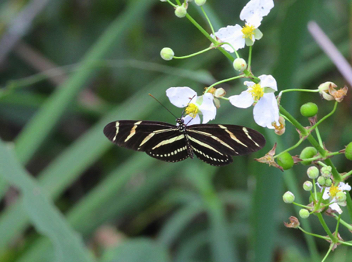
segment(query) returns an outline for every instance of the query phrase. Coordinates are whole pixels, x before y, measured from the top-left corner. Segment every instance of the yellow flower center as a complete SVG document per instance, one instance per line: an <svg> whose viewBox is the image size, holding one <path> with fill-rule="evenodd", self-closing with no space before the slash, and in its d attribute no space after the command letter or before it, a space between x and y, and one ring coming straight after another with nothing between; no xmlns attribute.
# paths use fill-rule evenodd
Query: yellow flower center
<svg viewBox="0 0 352 262"><path fill-rule="evenodd" d="M330 196L334 198L335 197L337 193L341 191L338 187L339 186L335 186L332 184L329 191L330 195Z"/></svg>
<svg viewBox="0 0 352 262"><path fill-rule="evenodd" d="M185 112L186 115L190 115L193 118L195 118L199 111L198 107L193 103L191 103L186 107Z"/></svg>
<svg viewBox="0 0 352 262"><path fill-rule="evenodd" d="M256 84L252 86L249 91L251 94L254 100L257 101L264 95L264 89L258 84Z"/></svg>
<svg viewBox="0 0 352 262"><path fill-rule="evenodd" d="M254 36L254 30L257 29L253 26L247 24L242 28L243 38L253 39L252 38L253 34Z"/></svg>

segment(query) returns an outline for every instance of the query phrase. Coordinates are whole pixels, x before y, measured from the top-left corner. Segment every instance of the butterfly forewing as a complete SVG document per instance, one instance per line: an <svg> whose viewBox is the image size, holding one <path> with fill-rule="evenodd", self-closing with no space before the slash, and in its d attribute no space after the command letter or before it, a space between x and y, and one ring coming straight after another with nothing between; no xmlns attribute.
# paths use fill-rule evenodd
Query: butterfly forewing
<svg viewBox="0 0 352 262"><path fill-rule="evenodd" d="M104 134L114 143L120 146L139 151L142 151L153 157L164 161L175 162L183 160L189 157L193 158L193 153L200 159L209 164L217 166L227 165L233 161L232 156L236 156L248 154L256 151L262 148L265 144L265 139L259 132L242 126L230 125L204 124L186 126L181 119L177 119L178 126L172 125L167 123L152 121L137 121L123 120L110 123L104 128Z"/></svg>
<svg viewBox="0 0 352 262"><path fill-rule="evenodd" d="M186 143L185 135L179 132L178 128L174 125L166 123L153 121L138 121L123 120L109 123L104 129L104 133L108 139L119 146L139 151L144 151L151 156L158 159L170 162L175 162L183 160L189 156Z"/></svg>

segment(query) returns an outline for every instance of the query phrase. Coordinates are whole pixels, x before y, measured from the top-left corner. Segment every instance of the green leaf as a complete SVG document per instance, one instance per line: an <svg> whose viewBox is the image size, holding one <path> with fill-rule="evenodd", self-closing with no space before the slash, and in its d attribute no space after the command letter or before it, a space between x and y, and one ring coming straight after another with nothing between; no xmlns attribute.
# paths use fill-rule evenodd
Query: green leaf
<svg viewBox="0 0 352 262"><path fill-rule="evenodd" d="M88 252L85 248L82 240L69 226L60 212L59 212L50 199L38 184L36 180L33 178L25 171L16 158L13 152L0 140L0 175L8 181L12 185L18 188L22 194L23 202L23 208L27 213L37 231L49 238L54 246L55 252L55 257L57 262L77 262L81 261L84 262L93 261Z"/></svg>
<svg viewBox="0 0 352 262"><path fill-rule="evenodd" d="M142 262L140 261L147 262L165 262L170 261L168 257L167 249L165 249L162 245L158 244L154 241L146 238L135 238L137 239L127 241L123 243L117 247L107 250L100 261L103 262Z"/></svg>

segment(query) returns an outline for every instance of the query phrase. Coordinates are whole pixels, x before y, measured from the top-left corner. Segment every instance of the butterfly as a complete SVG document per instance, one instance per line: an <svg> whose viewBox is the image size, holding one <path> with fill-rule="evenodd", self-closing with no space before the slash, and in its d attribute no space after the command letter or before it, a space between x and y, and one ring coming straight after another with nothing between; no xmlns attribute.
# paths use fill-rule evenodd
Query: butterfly
<svg viewBox="0 0 352 262"><path fill-rule="evenodd" d="M213 166L223 166L233 162L232 156L239 156L252 153L262 148L266 142L262 134L252 129L243 126L233 125L209 124L203 124L187 125L182 118L176 118L176 125L163 122L151 121L143 121L123 120L111 122L105 126L104 131L105 136L111 141L119 146L138 151L145 152L152 157L163 161L172 162L176 162L181 161L189 157L192 158L196 155L201 160Z"/></svg>

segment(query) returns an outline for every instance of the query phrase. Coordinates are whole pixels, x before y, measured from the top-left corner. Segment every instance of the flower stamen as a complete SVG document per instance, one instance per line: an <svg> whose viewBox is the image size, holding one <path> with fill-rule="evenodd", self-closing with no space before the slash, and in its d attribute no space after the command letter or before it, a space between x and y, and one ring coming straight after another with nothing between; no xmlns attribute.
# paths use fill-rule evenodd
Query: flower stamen
<svg viewBox="0 0 352 262"><path fill-rule="evenodd" d="M341 191L338 186L334 186L333 183L330 188L329 193L330 197L333 197L334 198L338 192L342 192Z"/></svg>
<svg viewBox="0 0 352 262"><path fill-rule="evenodd" d="M243 33L243 38L247 38L252 40L254 35L254 30L256 29L255 27L248 24L247 24L242 28L241 32Z"/></svg>
<svg viewBox="0 0 352 262"><path fill-rule="evenodd" d="M254 84L250 89L249 91L251 94L254 100L257 101L262 97L263 97L264 93L264 91L260 84Z"/></svg>
<svg viewBox="0 0 352 262"><path fill-rule="evenodd" d="M193 118L195 118L199 111L199 109L194 103L190 103L185 109L185 114L191 116Z"/></svg>

